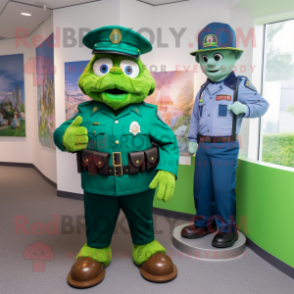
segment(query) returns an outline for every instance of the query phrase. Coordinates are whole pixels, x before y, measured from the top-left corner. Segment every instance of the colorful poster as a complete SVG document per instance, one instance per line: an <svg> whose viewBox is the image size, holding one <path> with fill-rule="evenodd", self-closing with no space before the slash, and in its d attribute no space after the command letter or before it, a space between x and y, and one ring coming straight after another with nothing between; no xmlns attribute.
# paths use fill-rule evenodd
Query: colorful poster
<svg viewBox="0 0 294 294"><path fill-rule="evenodd" d="M26 136L25 123L25 104L24 81L24 58L23 54L18 54L14 55L10 55L0 56L0 136L7 136L24 137Z"/></svg>
<svg viewBox="0 0 294 294"><path fill-rule="evenodd" d="M53 148L55 148L53 139L53 135L55 128L55 92L54 75L55 71L54 62L54 55L53 34L51 34L45 41L36 48L36 69L37 91L38 119L38 130L39 142L43 145Z"/></svg>
<svg viewBox="0 0 294 294"><path fill-rule="evenodd" d="M194 75L193 71L172 71L170 72L156 72L151 73L156 82L156 89L152 96L146 97L145 102L157 105L160 114L162 118L173 130L177 138L181 156L190 156L187 149L187 138L190 122L190 117L193 109L194 99Z"/></svg>
<svg viewBox="0 0 294 294"><path fill-rule="evenodd" d="M70 119L72 117L76 115L78 105L83 102L87 101L92 100L91 98L83 94L79 87L78 86L78 81L89 61L79 61L77 62L73 62L65 63L65 102L66 116L66 120Z"/></svg>

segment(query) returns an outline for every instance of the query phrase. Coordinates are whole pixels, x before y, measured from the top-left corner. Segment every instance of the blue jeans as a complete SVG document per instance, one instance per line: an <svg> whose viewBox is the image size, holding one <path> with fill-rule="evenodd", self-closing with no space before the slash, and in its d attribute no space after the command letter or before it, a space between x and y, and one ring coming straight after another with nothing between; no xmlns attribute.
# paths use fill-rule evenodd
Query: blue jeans
<svg viewBox="0 0 294 294"><path fill-rule="evenodd" d="M195 225L205 227L211 224L214 219L215 219L220 231L221 232L230 233L236 231L236 196L235 192L236 178L236 172L239 150L239 141L233 141L235 142L219 143L206 143L200 142L196 155L194 178L194 198L196 211Z"/></svg>

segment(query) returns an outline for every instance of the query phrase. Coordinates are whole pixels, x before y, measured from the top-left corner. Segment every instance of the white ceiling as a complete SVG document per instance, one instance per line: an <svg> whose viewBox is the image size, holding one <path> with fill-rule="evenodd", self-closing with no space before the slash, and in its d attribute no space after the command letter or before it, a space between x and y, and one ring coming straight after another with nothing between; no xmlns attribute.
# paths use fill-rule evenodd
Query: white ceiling
<svg viewBox="0 0 294 294"><path fill-rule="evenodd" d="M23 36L25 37L29 35L42 23L52 15L52 9L56 9L90 2L101 1L99 0L41 0L37 1L49 4L47 10L44 10L41 6L36 4L37 0L0 0L0 39L6 39L15 38L16 34L16 28L22 28L26 32ZM24 16L20 14L23 12L29 13L33 16Z"/></svg>
<svg viewBox="0 0 294 294"><path fill-rule="evenodd" d="M98 0L37 0L14 0L21 3L24 3L32 5L36 5L36 2L41 2L49 4L49 7L53 9L56 9L70 6L87 3L91 2L100 1Z"/></svg>
<svg viewBox="0 0 294 294"><path fill-rule="evenodd" d="M8 5L6 0L0 0L0 7L2 7L0 17L0 37L9 38L14 38L16 34L16 29L20 28L27 32L23 35L26 36L32 32L45 20L52 15L52 10L46 10L46 11L41 8L26 5L8 1ZM21 15L21 12L27 12L33 15L29 17ZM6 8L3 10L4 6Z"/></svg>
<svg viewBox="0 0 294 294"><path fill-rule="evenodd" d="M155 6L160 5L172 3L186 1L190 1L188 0L138 0L138 1L150 4Z"/></svg>

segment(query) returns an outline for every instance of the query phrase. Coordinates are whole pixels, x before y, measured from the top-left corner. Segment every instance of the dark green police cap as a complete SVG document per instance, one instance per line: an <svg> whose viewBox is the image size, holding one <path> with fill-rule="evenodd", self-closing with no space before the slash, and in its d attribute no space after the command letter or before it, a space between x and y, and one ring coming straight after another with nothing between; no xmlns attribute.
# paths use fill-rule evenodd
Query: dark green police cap
<svg viewBox="0 0 294 294"><path fill-rule="evenodd" d="M92 54L105 53L112 53L116 54L125 55L133 58L138 59L140 55L150 52L152 50L152 46L150 42L144 37L140 34L128 28L121 26L104 26L91 31L84 36L83 40L83 44L87 47L93 50Z"/></svg>

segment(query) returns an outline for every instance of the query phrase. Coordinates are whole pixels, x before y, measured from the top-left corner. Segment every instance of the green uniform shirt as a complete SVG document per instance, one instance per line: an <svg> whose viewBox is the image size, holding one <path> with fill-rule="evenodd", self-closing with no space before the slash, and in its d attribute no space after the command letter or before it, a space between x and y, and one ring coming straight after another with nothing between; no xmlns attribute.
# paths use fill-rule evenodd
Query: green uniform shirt
<svg viewBox="0 0 294 294"><path fill-rule="evenodd" d="M113 152L121 152L122 161L122 165L128 165L128 152L142 151L152 147L151 142L156 143L159 147L159 163L156 169L146 171L131 175L127 174L122 176L104 175L99 174L95 175L89 175L87 171L83 171L81 175L83 190L92 193L114 196L128 195L141 192L149 189L149 185L156 174L156 170L162 170L170 172L177 176L179 152L177 140L172 130L166 123L161 120L157 110L157 106L143 102L136 104L131 104L126 107L116 116L113 112L107 105L93 100L88 102L81 103L78 107L79 113L75 116L81 116L83 120L81 126L87 127L89 140L87 149L110 153L110 158L109 165L113 167ZM54 131L54 141L57 147L62 151L66 151L63 146L62 139L65 131L75 118L65 122L58 128ZM133 122L138 123L141 132L135 135L131 132L130 127Z"/></svg>

